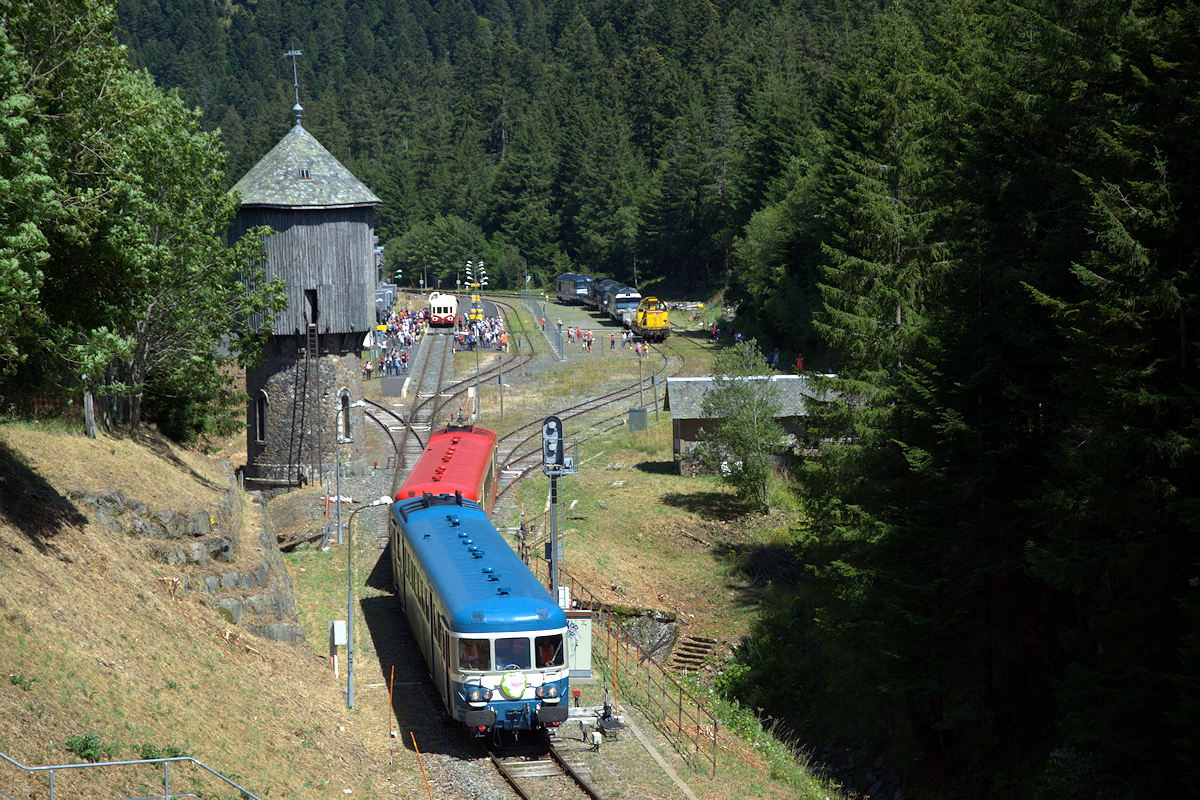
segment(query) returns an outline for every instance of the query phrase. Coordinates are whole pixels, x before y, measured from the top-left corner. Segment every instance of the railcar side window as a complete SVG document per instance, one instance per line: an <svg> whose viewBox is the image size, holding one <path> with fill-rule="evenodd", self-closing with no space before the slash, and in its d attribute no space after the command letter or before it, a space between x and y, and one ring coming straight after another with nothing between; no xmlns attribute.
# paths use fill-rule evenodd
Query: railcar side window
<svg viewBox="0 0 1200 800"><path fill-rule="evenodd" d="M490 644L488 639L464 639L459 639L459 661L460 669L485 671L490 669Z"/></svg>
<svg viewBox="0 0 1200 800"><path fill-rule="evenodd" d="M528 638L498 638L495 643L496 655L496 665L498 669L530 669L530 643Z"/></svg>
<svg viewBox="0 0 1200 800"><path fill-rule="evenodd" d="M564 653L562 634L556 634L549 636L541 636L535 638L535 650L537 657L536 668L546 668L562 666Z"/></svg>

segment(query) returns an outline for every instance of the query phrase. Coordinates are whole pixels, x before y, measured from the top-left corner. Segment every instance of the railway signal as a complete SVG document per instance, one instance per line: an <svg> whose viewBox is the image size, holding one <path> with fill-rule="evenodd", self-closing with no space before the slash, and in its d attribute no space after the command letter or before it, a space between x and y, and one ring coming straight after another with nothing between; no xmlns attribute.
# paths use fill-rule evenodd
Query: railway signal
<svg viewBox="0 0 1200 800"><path fill-rule="evenodd" d="M543 470L550 480L550 589L552 595L561 607L567 607L569 602L559 594L559 576L560 546L558 540L558 478L564 475L577 474L575 453L567 454L567 447L561 419L553 414L545 418L542 429L543 437Z"/></svg>

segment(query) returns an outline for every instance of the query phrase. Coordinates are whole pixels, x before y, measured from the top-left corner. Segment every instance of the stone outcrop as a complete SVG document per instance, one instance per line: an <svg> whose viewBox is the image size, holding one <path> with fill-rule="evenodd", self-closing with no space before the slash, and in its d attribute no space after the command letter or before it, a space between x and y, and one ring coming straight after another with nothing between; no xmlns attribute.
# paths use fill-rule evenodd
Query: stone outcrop
<svg viewBox="0 0 1200 800"><path fill-rule="evenodd" d="M71 499L88 508L93 519L112 531L141 540L148 559L180 569L177 581L181 591L194 593L202 603L214 608L226 621L262 638L290 642L303 641L305 637L297 615L294 587L277 546L259 492L242 494L228 468L229 488L218 507L181 512L170 509L153 509L147 504L113 490L95 494L77 489L68 493Z"/></svg>

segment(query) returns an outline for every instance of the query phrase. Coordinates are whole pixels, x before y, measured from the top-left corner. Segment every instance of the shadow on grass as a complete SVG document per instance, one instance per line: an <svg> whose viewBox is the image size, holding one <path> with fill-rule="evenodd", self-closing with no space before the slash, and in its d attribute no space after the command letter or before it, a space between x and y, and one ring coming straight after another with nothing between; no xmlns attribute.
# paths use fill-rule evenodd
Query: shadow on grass
<svg viewBox="0 0 1200 800"><path fill-rule="evenodd" d="M643 472L653 474L678 474L677 466L673 460L667 461L647 461L641 462L635 465L636 469Z"/></svg>
<svg viewBox="0 0 1200 800"><path fill-rule="evenodd" d="M87 521L70 500L62 495L4 443L0 441L0 515L12 526L27 536L34 546L44 553L57 550L50 541L65 528L85 525Z"/></svg>
<svg viewBox="0 0 1200 800"><path fill-rule="evenodd" d="M188 464L178 457L171 447L168 440L164 437L154 433L143 432L136 442L141 445L179 470L187 474L206 488L219 490L224 488L205 476L197 472Z"/></svg>
<svg viewBox="0 0 1200 800"><path fill-rule="evenodd" d="M706 520L715 521L729 521L743 516L750 512L751 508L733 495L721 492L701 491L688 493L673 493L664 495L662 499L663 503L697 515Z"/></svg>
<svg viewBox="0 0 1200 800"><path fill-rule="evenodd" d="M773 582L781 582L794 584L800 580L803 565L791 548L781 544L738 544L723 549L722 556L733 565L734 570L746 578L753 587L761 587Z"/></svg>
<svg viewBox="0 0 1200 800"><path fill-rule="evenodd" d="M381 591L394 592L395 587L391 561L391 544L389 540L366 580L366 586Z"/></svg>

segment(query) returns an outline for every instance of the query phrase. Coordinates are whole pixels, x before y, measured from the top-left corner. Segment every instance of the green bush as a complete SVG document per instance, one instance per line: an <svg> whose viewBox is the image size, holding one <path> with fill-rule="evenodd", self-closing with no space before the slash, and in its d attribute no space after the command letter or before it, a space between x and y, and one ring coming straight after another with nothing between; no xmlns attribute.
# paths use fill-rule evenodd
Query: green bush
<svg viewBox="0 0 1200 800"><path fill-rule="evenodd" d="M99 736L95 734L76 734L67 739L64 743L64 747L86 761L91 762L97 762L103 759L114 759L119 751L119 745L102 745Z"/></svg>
<svg viewBox="0 0 1200 800"><path fill-rule="evenodd" d="M36 677L27 677L22 674L10 674L10 683L19 687L26 691L30 691L32 684L38 680Z"/></svg>
<svg viewBox="0 0 1200 800"><path fill-rule="evenodd" d="M148 760L152 759L169 758L186 757L191 755L191 753L181 748L171 745L167 745L161 748L155 744L146 743L137 748L139 758Z"/></svg>

